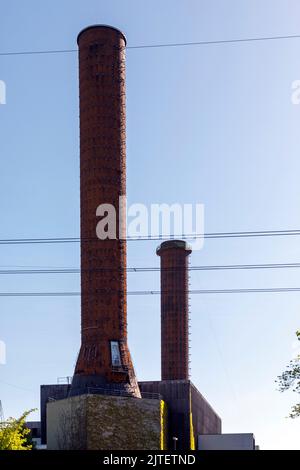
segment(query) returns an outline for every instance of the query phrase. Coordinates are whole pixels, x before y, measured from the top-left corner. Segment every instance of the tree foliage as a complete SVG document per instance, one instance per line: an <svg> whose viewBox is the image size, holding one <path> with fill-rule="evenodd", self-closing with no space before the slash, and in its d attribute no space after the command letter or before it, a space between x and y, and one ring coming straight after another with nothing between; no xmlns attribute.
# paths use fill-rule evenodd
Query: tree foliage
<svg viewBox="0 0 300 470"><path fill-rule="evenodd" d="M300 354L299 354L292 360L291 360L286 369L279 377L278 375L278 380L276 381L279 385L279 391L283 392L287 390L291 390L297 393L300 393ZM300 402L292 407L289 417L293 419L300 416ZM298 341L300 341L300 331L297 331L296 334Z"/></svg>
<svg viewBox="0 0 300 470"><path fill-rule="evenodd" d="M26 412L18 419L10 418L6 421L0 423L0 450L32 450L32 445L29 439L30 430L26 426L26 419L29 414L35 410L31 410Z"/></svg>

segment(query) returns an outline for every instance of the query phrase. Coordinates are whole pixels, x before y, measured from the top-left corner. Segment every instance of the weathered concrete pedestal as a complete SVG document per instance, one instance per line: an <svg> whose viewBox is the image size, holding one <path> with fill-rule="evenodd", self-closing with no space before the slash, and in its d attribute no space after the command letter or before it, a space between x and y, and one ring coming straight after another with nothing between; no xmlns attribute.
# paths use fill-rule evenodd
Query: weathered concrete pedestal
<svg viewBox="0 0 300 470"><path fill-rule="evenodd" d="M167 425L166 420L167 415L165 401L158 399L141 399L125 397L101 395L81 395L47 403L47 450L166 450Z"/></svg>

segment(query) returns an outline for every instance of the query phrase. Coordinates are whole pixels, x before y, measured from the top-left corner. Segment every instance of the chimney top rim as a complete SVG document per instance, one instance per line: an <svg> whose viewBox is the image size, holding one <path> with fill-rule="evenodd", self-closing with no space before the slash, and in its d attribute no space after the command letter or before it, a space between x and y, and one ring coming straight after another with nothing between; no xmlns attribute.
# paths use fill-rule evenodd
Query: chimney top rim
<svg viewBox="0 0 300 470"><path fill-rule="evenodd" d="M187 254L189 254L193 251L191 247L186 241L182 240L167 240L169 241L165 241L159 245L156 251L157 255L160 256L162 252L168 249L178 249L186 251Z"/></svg>
<svg viewBox="0 0 300 470"><path fill-rule="evenodd" d="M77 44L79 44L79 39L82 34L87 31L91 29L101 28L110 29L115 31L119 33L123 38L125 42L125 47L127 44L127 40L125 34L119 29L113 26L105 24L93 24L95 25L91 25L84 28L80 31L77 37Z"/></svg>

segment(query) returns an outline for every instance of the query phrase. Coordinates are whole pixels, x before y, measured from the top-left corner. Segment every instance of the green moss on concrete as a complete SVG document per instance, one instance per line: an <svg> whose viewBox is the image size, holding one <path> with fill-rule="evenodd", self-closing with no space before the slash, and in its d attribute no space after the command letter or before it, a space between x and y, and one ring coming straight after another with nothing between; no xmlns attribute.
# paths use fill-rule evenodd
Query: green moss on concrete
<svg viewBox="0 0 300 470"><path fill-rule="evenodd" d="M57 448L57 442L64 443L65 447L71 449L78 448L92 450L158 450L166 448L166 404L160 400L144 399L99 395L86 395L79 397L73 397L48 404L48 418L51 425L48 430L52 436L48 436L48 443L51 443L50 448ZM62 430L60 426L62 422L70 424Z"/></svg>

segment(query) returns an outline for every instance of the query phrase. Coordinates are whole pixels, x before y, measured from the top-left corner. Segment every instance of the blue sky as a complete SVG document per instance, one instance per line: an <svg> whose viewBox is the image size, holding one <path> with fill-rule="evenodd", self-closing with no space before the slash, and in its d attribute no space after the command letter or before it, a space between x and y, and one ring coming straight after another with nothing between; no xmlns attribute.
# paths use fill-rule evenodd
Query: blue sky
<svg viewBox="0 0 300 470"><path fill-rule="evenodd" d="M300 78L300 38L278 41L137 50L127 50L127 178L129 203L205 203L205 231L287 230L300 228L299 143L300 107L291 104L291 83ZM7 104L0 107L0 238L79 236L79 193L78 74L77 53L66 54L0 57L0 78L7 84ZM300 421L290 421L285 418L298 395L277 393L274 381L294 354L294 332L299 328L300 293L283 294L193 295L191 301L191 339L192 379L223 419L223 432L253 432L262 448L299 449ZM153 44L299 34L300 5L296 0L158 1L67 1L1 1L0 28L0 51L75 49L77 32L89 24L102 23L114 25L125 32L129 45ZM0 339L7 344L7 364L0 367L0 395L6 416L19 414L25 409L39 406L39 384L55 383L58 376L72 375L80 338L80 307L78 298L0 298ZM300 262L299 236L255 239L206 240L203 250L192 254L191 265L216 264ZM128 313L130 346L139 380L154 380L160 378L160 301L154 297L129 297ZM236 272L192 272L190 288L300 287L299 270ZM0 246L0 267L79 267L79 246L74 245ZM79 290L79 275L42 275L36 276L1 276L0 292ZM156 242L128 243L128 266L159 266L159 259L155 256ZM129 290L159 289L159 273L128 274Z"/></svg>

